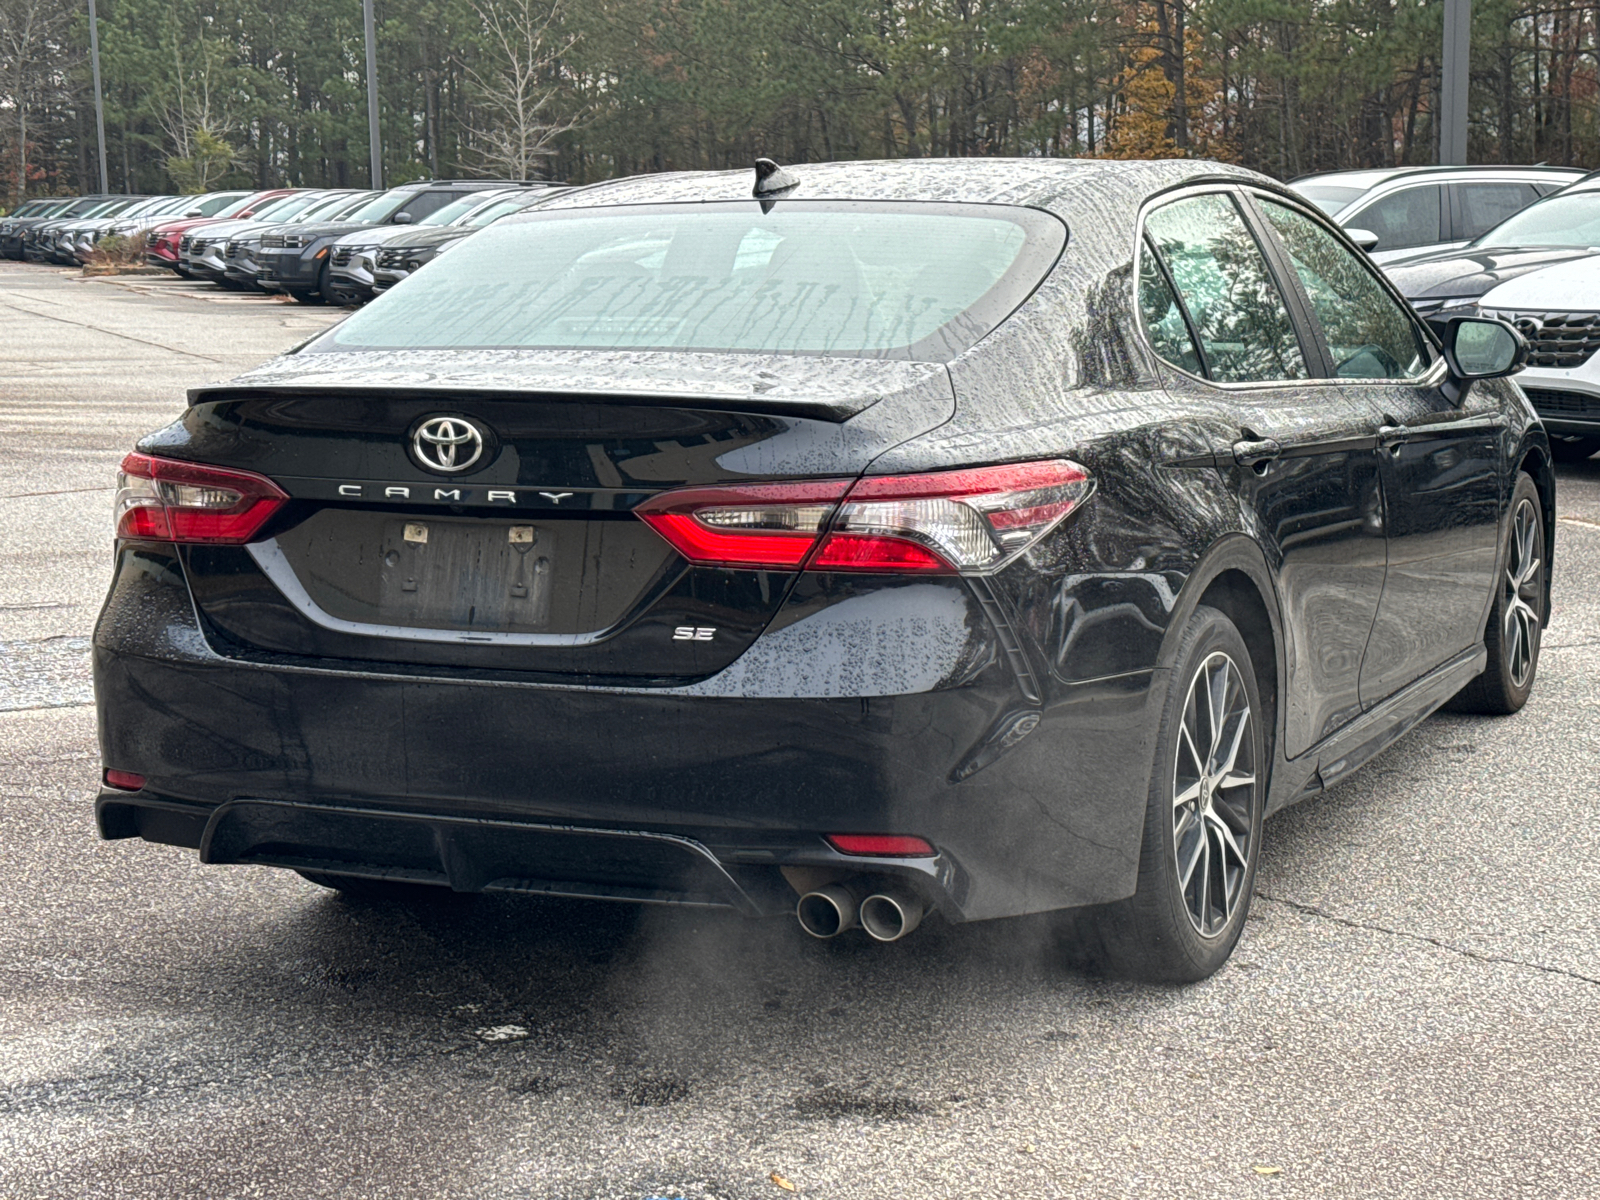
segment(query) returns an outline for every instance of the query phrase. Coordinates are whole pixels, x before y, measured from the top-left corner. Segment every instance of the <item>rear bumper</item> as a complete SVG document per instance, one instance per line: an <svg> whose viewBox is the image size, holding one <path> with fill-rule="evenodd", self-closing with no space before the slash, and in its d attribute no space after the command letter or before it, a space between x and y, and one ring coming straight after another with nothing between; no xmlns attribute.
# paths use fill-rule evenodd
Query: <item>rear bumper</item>
<svg viewBox="0 0 1600 1200"><path fill-rule="evenodd" d="M1162 673L1147 671L1055 688L1048 700L1028 702L1003 660L963 686L885 696L798 699L686 694L683 689L589 688L452 676L438 669L309 667L224 657L208 642L180 572L124 565L95 632L94 670L103 763L147 777L143 792L105 792L99 805L102 833L198 847L204 858L448 882L453 886L719 903L758 913L793 903L779 869L803 867L906 877L951 920L981 919L1105 902L1131 894L1135 884ZM624 836L674 848L667 861L622 878L599 853L588 877L561 848ZM933 843L937 858L865 860L836 854L824 833L909 833ZM708 899L706 855L738 886ZM689 865L695 882L676 889L661 881Z"/></svg>

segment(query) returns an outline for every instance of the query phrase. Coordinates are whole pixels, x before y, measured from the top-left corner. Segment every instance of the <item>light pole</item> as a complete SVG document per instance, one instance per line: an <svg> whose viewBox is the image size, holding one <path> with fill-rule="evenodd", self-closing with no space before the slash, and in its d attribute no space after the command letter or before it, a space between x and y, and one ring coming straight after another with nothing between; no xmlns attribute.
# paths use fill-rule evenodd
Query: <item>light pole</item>
<svg viewBox="0 0 1600 1200"><path fill-rule="evenodd" d="M369 120L369 139L372 189L383 188L378 106L378 93L376 73L374 0L363 0Z"/></svg>
<svg viewBox="0 0 1600 1200"><path fill-rule="evenodd" d="M1467 126L1469 81L1471 20L1471 0L1444 0L1442 64L1440 96L1439 164L1444 165L1465 165L1467 160Z"/></svg>
<svg viewBox="0 0 1600 1200"><path fill-rule="evenodd" d="M95 0L88 0L90 28L92 79L93 84L97 134L100 189L102 193L109 193L109 182L106 147L97 24Z"/></svg>

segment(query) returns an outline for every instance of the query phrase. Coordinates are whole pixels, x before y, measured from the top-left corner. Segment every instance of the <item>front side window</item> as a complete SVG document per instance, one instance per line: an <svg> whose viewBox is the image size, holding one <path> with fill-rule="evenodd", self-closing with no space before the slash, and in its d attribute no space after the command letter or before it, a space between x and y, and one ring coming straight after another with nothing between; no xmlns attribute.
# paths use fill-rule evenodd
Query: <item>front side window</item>
<svg viewBox="0 0 1600 1200"><path fill-rule="evenodd" d="M425 218L449 205L453 198L450 192L427 191L418 195L403 207L403 211L409 214L415 223L419 223Z"/></svg>
<svg viewBox="0 0 1600 1200"><path fill-rule="evenodd" d="M1454 231L1457 238L1471 239L1476 238L1533 203L1539 198L1532 185L1512 182L1486 183L1455 184L1455 193L1457 200L1457 224Z"/></svg>
<svg viewBox="0 0 1600 1200"><path fill-rule="evenodd" d="M1039 211L1008 206L791 200L764 211L756 201L546 210L497 222L453 248L450 254L348 319L307 349L554 349L687 350L809 354L947 361L993 329L1030 294L1061 253L1067 232L1059 220Z"/></svg>
<svg viewBox="0 0 1600 1200"><path fill-rule="evenodd" d="M1413 378L1423 373L1429 360L1426 346L1415 324L1373 274L1363 257L1349 251L1334 235L1303 214L1281 204L1260 197L1261 209L1288 253L1320 323L1334 366L1333 375L1344 378Z"/></svg>
<svg viewBox="0 0 1600 1200"><path fill-rule="evenodd" d="M1408 188L1385 196L1341 223L1348 228L1360 228L1377 235L1378 241L1373 249L1379 251L1397 250L1435 244L1443 240L1441 232L1441 188L1433 185Z"/></svg>
<svg viewBox="0 0 1600 1200"><path fill-rule="evenodd" d="M1219 382L1254 382L1308 378L1308 373L1291 316L1261 251L1232 198L1224 194L1207 194L1177 201L1149 214L1145 228L1178 292L1198 335L1208 377Z"/></svg>

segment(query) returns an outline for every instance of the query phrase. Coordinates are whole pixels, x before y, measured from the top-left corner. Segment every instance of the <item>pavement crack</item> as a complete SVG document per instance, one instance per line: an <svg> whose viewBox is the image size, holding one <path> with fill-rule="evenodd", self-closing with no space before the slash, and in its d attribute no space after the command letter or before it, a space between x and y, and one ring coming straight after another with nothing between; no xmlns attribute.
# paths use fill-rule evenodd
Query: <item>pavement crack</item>
<svg viewBox="0 0 1600 1200"><path fill-rule="evenodd" d="M1424 934L1420 934L1338 916L1318 907L1257 890L1254 895L1261 900L1282 905L1302 914L1316 917L1348 928L1387 935L1429 945L1463 957L1486 963L1516 966L1546 974L1560 976L1594 985L1600 985L1600 978L1567 969L1510 957L1477 951Z"/></svg>
<svg viewBox="0 0 1600 1200"><path fill-rule="evenodd" d="M90 323L50 314L37 312L4 299L0 299L0 306L22 314L75 326L113 337L172 353L186 356L221 365L224 360L111 330Z"/></svg>
<svg viewBox="0 0 1600 1200"><path fill-rule="evenodd" d="M112 486L78 488L36 492L0 495L0 500L18 499L97 492L105 492L117 490Z"/></svg>

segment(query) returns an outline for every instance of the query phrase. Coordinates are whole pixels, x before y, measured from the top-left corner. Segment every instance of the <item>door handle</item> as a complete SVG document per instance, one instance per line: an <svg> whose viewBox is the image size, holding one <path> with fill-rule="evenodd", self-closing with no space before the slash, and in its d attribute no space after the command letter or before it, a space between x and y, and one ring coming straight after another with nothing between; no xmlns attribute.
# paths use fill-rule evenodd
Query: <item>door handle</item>
<svg viewBox="0 0 1600 1200"><path fill-rule="evenodd" d="M1262 468L1269 462L1280 457L1282 453L1282 448L1279 442L1273 439L1247 439L1233 443L1232 450L1234 459L1239 465L1255 468Z"/></svg>
<svg viewBox="0 0 1600 1200"><path fill-rule="evenodd" d="M1377 430L1378 447L1396 453L1410 439L1410 432L1404 425L1385 423Z"/></svg>

